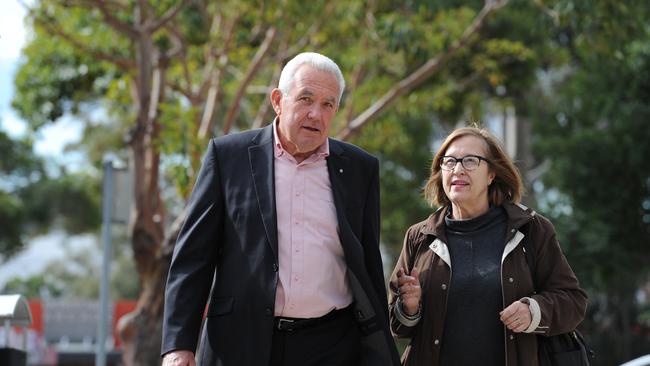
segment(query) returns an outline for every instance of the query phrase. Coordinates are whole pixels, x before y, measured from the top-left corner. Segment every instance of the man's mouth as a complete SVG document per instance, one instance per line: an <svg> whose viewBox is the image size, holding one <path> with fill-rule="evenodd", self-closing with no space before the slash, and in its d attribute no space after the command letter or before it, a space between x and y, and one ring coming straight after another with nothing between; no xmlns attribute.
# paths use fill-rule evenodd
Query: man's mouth
<svg viewBox="0 0 650 366"><path fill-rule="evenodd" d="M316 132L320 132L320 130L318 128L306 126L302 126L302 128L309 130L307 131Z"/></svg>

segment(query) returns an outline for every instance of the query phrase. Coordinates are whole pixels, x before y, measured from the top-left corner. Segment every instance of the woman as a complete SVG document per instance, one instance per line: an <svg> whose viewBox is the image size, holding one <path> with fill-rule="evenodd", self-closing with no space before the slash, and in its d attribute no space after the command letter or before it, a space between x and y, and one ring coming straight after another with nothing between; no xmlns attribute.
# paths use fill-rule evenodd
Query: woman
<svg viewBox="0 0 650 366"><path fill-rule="evenodd" d="M425 220L410 227L405 236L403 249L390 280L390 313L392 330L397 337L411 338L402 358L404 365L491 365L526 366L538 364L536 335L552 335L571 331L583 320L588 300L558 244L553 225L545 218L520 204L522 182L519 173L496 139L487 130L470 127L454 130L445 140L432 162L431 174L424 191L427 200L440 208ZM524 247L534 251L535 273L530 272Z"/></svg>

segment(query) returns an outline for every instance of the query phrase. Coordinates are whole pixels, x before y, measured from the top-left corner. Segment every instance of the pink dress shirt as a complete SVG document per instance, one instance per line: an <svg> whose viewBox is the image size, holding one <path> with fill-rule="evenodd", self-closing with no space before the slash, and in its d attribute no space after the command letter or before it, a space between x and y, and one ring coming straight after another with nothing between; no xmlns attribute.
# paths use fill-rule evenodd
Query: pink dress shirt
<svg viewBox="0 0 650 366"><path fill-rule="evenodd" d="M316 152L300 163L283 148L277 136L277 119L274 123L274 138L275 190L278 237L279 282L276 290L275 309L275 316L299 318L311 318L323 316L334 309L341 309L352 303L353 297L348 284L347 269L338 233L338 223L327 166L326 158L329 154L329 142L324 143Z"/></svg>

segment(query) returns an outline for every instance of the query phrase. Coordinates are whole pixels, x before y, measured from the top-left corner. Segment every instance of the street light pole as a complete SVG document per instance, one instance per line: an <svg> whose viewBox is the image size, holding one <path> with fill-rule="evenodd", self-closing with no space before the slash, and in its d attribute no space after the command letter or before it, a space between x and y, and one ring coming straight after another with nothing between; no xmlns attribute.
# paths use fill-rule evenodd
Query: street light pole
<svg viewBox="0 0 650 366"><path fill-rule="evenodd" d="M113 191L113 159L110 157L105 157L103 167L104 174L103 181L103 224L102 231L103 253L103 258L100 291L100 314L98 328L95 366L106 366L106 340L108 320L109 280L111 256L111 242L112 238L111 234Z"/></svg>

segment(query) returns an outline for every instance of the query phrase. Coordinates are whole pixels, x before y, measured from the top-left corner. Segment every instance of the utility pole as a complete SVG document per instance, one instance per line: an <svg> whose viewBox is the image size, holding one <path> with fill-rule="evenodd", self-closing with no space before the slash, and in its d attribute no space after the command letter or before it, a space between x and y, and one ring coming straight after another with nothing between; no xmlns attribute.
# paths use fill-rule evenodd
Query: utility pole
<svg viewBox="0 0 650 366"><path fill-rule="evenodd" d="M112 238L111 231L112 227L113 189L113 158L109 156L104 158L103 170L104 174L103 181L103 201L102 205L103 215L102 233L103 251L102 272L100 286L100 312L98 328L95 366L106 366L106 341L108 317L109 285L110 268L112 244Z"/></svg>

